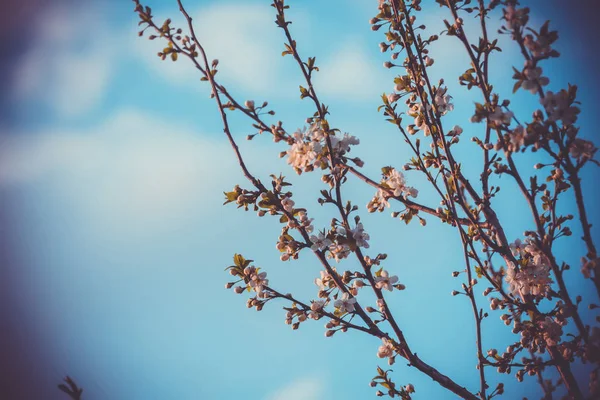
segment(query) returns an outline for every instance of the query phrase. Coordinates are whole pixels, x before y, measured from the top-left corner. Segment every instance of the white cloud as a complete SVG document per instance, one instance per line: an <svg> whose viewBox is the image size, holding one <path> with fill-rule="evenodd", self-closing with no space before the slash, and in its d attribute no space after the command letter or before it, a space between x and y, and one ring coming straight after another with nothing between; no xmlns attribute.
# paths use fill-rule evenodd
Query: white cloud
<svg viewBox="0 0 600 400"><path fill-rule="evenodd" d="M386 84L387 80L384 73L385 72L379 60L369 56L358 40L347 40L340 48L319 66L320 71L315 74L315 84L323 95L350 100L362 101L377 98L391 84Z"/></svg>
<svg viewBox="0 0 600 400"><path fill-rule="evenodd" d="M173 124L136 111L122 111L101 125L83 132L54 130L32 133L21 132L0 136L0 187L25 184L39 188L49 187L62 191L72 207L76 208L96 224L118 225L129 230L166 229L192 216L214 214L214 207L222 205L222 192L242 179L228 144L220 135L214 141L185 126ZM250 148L250 158L256 149Z"/></svg>
<svg viewBox="0 0 600 400"><path fill-rule="evenodd" d="M91 6L79 7L72 5L59 4L46 10L35 30L35 37L32 47L22 56L12 81L12 92L18 100L39 99L46 103L60 116L69 117L81 115L93 109L102 99L108 82L111 76L115 55L118 50L116 35L105 25L103 12L97 7Z"/></svg>
<svg viewBox="0 0 600 400"><path fill-rule="evenodd" d="M324 385L322 380L316 378L312 378L300 378L277 390L268 396L267 395L267 400L320 400L325 398L324 391Z"/></svg>
<svg viewBox="0 0 600 400"><path fill-rule="evenodd" d="M284 61L281 56L283 37L274 23L274 9L266 4L227 4L217 3L191 13L198 38L205 49L209 58L219 60L219 81L229 88L236 87L262 94L277 92L287 82L282 72ZM137 54L156 71L171 82L178 84L188 84L192 80L198 80L200 75L188 60L182 60L175 63L160 60L155 54L166 46L163 40L145 41L143 45L137 37L133 45ZM173 15L174 26L186 26L179 16Z"/></svg>

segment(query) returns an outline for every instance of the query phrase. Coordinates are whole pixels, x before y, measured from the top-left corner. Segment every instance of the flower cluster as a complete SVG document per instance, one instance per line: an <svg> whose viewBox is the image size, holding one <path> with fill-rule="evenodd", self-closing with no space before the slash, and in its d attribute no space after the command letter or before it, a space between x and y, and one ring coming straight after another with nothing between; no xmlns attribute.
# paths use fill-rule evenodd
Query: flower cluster
<svg viewBox="0 0 600 400"><path fill-rule="evenodd" d="M382 212L385 207L390 207L388 199L391 197L401 197L406 198L409 196L416 198L418 194L418 190L412 187L407 186L404 176L401 172L392 167L385 167L381 169L383 177L380 183L381 187L367 205L368 212L373 212L377 211Z"/></svg>
<svg viewBox="0 0 600 400"><path fill-rule="evenodd" d="M249 266L244 269L244 274L249 280L248 285L257 293L257 297L266 297L264 290L265 286L267 286L269 282L266 278L267 274L266 272L259 272L259 269L253 266Z"/></svg>
<svg viewBox="0 0 600 400"><path fill-rule="evenodd" d="M515 152L519 150L523 146L526 144L526 140L527 132L523 126L519 125L511 131L510 131L508 135L509 139L509 147L508 145L510 151Z"/></svg>
<svg viewBox="0 0 600 400"><path fill-rule="evenodd" d="M314 251L321 251L327 248L334 243L322 232L321 232L317 235L311 235L310 238L311 244L312 242L311 249Z"/></svg>
<svg viewBox="0 0 600 400"><path fill-rule="evenodd" d="M556 346L560 341L563 332L561 325L556 322L550 317L546 317L540 324L540 328L542 332L543 339L545 340L547 346Z"/></svg>
<svg viewBox="0 0 600 400"><path fill-rule="evenodd" d="M355 228L350 230L350 233L352 237L355 241L357 246L359 247L368 248L370 247L368 241L370 238L369 234L365 232L363 224L359 222L356 226Z"/></svg>
<svg viewBox="0 0 600 400"><path fill-rule="evenodd" d="M308 131L297 131L294 135L294 141L290 148L287 152L288 158L287 162L295 169L298 174L302 172L308 172L314 170L314 164L318 161L318 156L322 150L320 139L323 135L321 130L313 125Z"/></svg>
<svg viewBox="0 0 600 400"><path fill-rule="evenodd" d="M335 135L330 136L331 143L335 156L339 157L343 156L351 150L350 146L354 146L359 144L360 140L356 137L345 132L341 138Z"/></svg>
<svg viewBox="0 0 600 400"><path fill-rule="evenodd" d="M552 51L551 45L553 41L551 36L547 35L538 34L534 35L530 34L524 37L524 44L535 58L544 58L548 57L553 54L553 49Z"/></svg>
<svg viewBox="0 0 600 400"><path fill-rule="evenodd" d="M514 256L518 257L519 265L519 269L513 264L508 266L505 278L510 287L511 292L516 295L526 296L530 294L534 296L545 296L547 293L553 281L550 277L550 262L540 249L530 241L523 242L516 240L510 247Z"/></svg>
<svg viewBox="0 0 600 400"><path fill-rule="evenodd" d="M327 258L333 258L338 262L347 257L352 252L355 247L370 248L368 241L370 238L369 234L366 232L362 223L357 221L356 227L347 230L341 226L337 226L334 231L328 235L324 233L319 233L319 235L313 235L309 238L312 243L311 249L315 250L327 250Z"/></svg>
<svg viewBox="0 0 600 400"><path fill-rule="evenodd" d="M521 8L517 9L514 5L510 4L504 9L504 14L503 18L506 20L506 27L510 30L516 31L527 24L529 17L529 8Z"/></svg>
<svg viewBox="0 0 600 400"><path fill-rule="evenodd" d="M316 278L314 282L318 287L319 287L320 291L324 291L328 289L336 287L335 281L334 280L332 276L326 271L320 271L320 278Z"/></svg>
<svg viewBox="0 0 600 400"><path fill-rule="evenodd" d="M414 103L409 109L407 113L414 118L414 124L408 125L407 129L410 134L415 134L418 130L422 130L425 136L429 136L431 132L425 118L426 109L429 110L431 106L429 105L426 107L419 103Z"/></svg>
<svg viewBox="0 0 600 400"><path fill-rule="evenodd" d="M496 106L493 111L488 116L489 121L497 126L504 125L510 125L511 120L513 117L513 112L509 111L504 112L500 106Z"/></svg>
<svg viewBox="0 0 600 400"><path fill-rule="evenodd" d="M348 293L343 293L342 297L334 301L334 307L341 313L350 313L355 311L356 298L352 297L350 297Z"/></svg>
<svg viewBox="0 0 600 400"><path fill-rule="evenodd" d="M385 289L389 291L393 290L394 286L398 281L398 276L389 276L389 272L385 270L381 270L375 277L374 279L376 283L375 286L379 289Z"/></svg>
<svg viewBox="0 0 600 400"><path fill-rule="evenodd" d="M580 138L576 138L571 144L569 148L569 152L570 156L581 161L585 161L592 158L597 149L592 142Z"/></svg>
<svg viewBox="0 0 600 400"><path fill-rule="evenodd" d="M338 262L343 259L347 258L351 251L349 246L347 244L339 243L333 243L328 248L329 252L327 256L329 258L333 258L337 262Z"/></svg>
<svg viewBox="0 0 600 400"><path fill-rule="evenodd" d="M312 319L317 320L321 318L321 314L320 314L323 310L327 303L326 300L316 300L311 303L311 310L308 314L308 317Z"/></svg>
<svg viewBox="0 0 600 400"><path fill-rule="evenodd" d="M296 131L288 141L291 146L286 152L281 154L288 156L287 163L291 165L299 175L300 173L313 171L317 167L325 168L326 164L323 158L328 154L326 141L329 136L329 138L333 152L336 157L342 157L351 150L350 146L359 145L359 139L347 133L340 137L334 134L327 134L319 124L315 122L306 129ZM358 160L359 165L361 160Z"/></svg>
<svg viewBox="0 0 600 400"><path fill-rule="evenodd" d="M569 91L563 89L559 93L554 93L550 91L546 92L545 96L540 99L541 104L543 105L548 115L548 120L554 122L561 120L564 126L574 124L581 109L573 105L573 101L574 95Z"/></svg>
<svg viewBox="0 0 600 400"><path fill-rule="evenodd" d="M434 102L436 107L437 112L441 114L441 115L445 115L448 111L452 111L454 109L454 105L450 102L451 96L446 94L447 92L447 88L443 88L439 87L435 92Z"/></svg>
<svg viewBox="0 0 600 400"><path fill-rule="evenodd" d="M294 239L294 237L289 234L289 226L284 226L276 244L276 248L282 253L280 257L281 261L287 261L291 259L297 259L299 256L299 252L302 248L300 243Z"/></svg>
<svg viewBox="0 0 600 400"><path fill-rule="evenodd" d="M379 348L377 353L377 357L380 358L390 358L394 357L395 349L395 347L394 342L384 337L382 339L382 344Z"/></svg>
<svg viewBox="0 0 600 400"><path fill-rule="evenodd" d="M545 86L549 84L549 79L542 76L542 68L538 66L533 66L531 62L527 61L525 64L525 67L522 74L524 78L522 84L523 89L530 91L532 94L536 94L539 87Z"/></svg>

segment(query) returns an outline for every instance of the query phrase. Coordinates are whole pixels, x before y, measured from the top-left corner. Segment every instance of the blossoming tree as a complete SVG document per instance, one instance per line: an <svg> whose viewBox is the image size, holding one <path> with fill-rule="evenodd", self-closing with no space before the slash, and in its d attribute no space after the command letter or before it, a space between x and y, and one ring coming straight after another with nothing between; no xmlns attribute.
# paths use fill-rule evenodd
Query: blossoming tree
<svg viewBox="0 0 600 400"><path fill-rule="evenodd" d="M398 168L384 165L378 178L361 173L364 162L355 155L359 139L330 126L328 107L320 101L318 88L312 83L318 68L314 57L303 58L290 28L285 0L272 0L276 26L282 30L285 41L284 56L291 56L304 77L299 96L314 104L314 113L306 118L307 127L289 132L281 121L274 122L267 104L241 100L217 78L218 61L210 59L181 0L176 1L188 25L176 28L169 19L159 24L149 8L134 0L141 27L140 36L149 31L149 40L163 39L167 46L157 55L163 59L189 59L209 86L227 138L248 184L225 192L225 202L278 219L282 226L276 245L284 262L314 255L321 266L314 299L301 299L270 282L265 271L241 254L235 254L232 265L226 268L234 279L225 286L238 294L250 294L246 305L260 311L268 302L283 301L287 322L293 329L310 320L325 320L325 337L353 330L382 340L375 354L392 365L399 356L441 386L463 399L489 399L504 394L504 384L488 385L490 373L513 374L519 382L527 376L536 377L545 400L556 392L572 399L600 396L597 378L600 359L600 328L587 324L581 313L582 298L566 286L565 274L582 273L600 296L600 261L592 236L579 174L584 166L594 163L595 145L579 136L577 86L554 92L543 89L549 82L541 66L549 59L560 55L552 47L558 36L547 23L540 27L529 26L529 8L521 8L516 0L435 0L447 13L444 32L426 37L419 22L421 0L380 0L370 23L373 31L383 32L380 50L392 56L383 66L400 70L378 109L393 124L413 154L411 160L404 160L403 170L424 176L439 201L439 207L419 202L418 191ZM375 193L365 208L371 214L392 207L403 207L391 215L405 222L434 218L451 227L459 238L464 261L461 270L447 271L462 282L452 294L467 296L475 323L476 355L473 361L480 385L468 389L418 356L389 305L389 297L406 288L386 264L387 253L368 255L370 237L361 221L360 207L347 199L344 189L349 177L355 177ZM284 147L280 155L297 174L319 174L325 187L318 192L318 202L332 212L328 227L315 227L308 209L296 203L285 176L273 174L267 182L252 174L236 142L227 118L232 111L245 115L257 134L267 134ZM444 80L432 81L429 71L435 60L428 47L444 34L462 45L471 65L457 78L465 90L477 91L480 100L475 104L468 131L484 162L475 179L464 170L454 151L468 129L460 126L449 127L443 117L455 109ZM514 69L514 91L525 90L538 98L540 106L530 117L517 116L508 99L502 98L490 82L490 58L500 49L488 28L488 19L501 16L504 24L498 33L508 35L522 54L524 66ZM530 227L521 238L509 238L494 206L500 176L515 183L531 213ZM571 236L570 224L578 224L587 252L581 259L581 272L559 258L554 245L558 238ZM496 315L504 325L512 325L513 340L505 350L484 348L482 321ZM391 371L380 367L371 382L378 395L411 399L417 389L411 383L395 384ZM536 151L544 161L535 165L537 172L520 167L515 160L523 151ZM467 37L463 18L476 18L480 33L478 38ZM577 208L565 215L557 204L572 195ZM587 364L586 377L576 376L573 365ZM356 270L349 269L349 259L355 259ZM483 301L489 303L490 311L484 311ZM546 182L537 182L540 173Z"/></svg>

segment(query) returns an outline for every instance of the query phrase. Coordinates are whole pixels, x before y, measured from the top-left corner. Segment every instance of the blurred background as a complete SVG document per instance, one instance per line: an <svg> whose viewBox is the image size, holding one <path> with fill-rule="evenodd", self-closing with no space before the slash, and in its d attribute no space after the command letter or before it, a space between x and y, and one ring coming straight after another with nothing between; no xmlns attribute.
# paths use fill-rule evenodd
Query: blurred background
<svg viewBox="0 0 600 400"><path fill-rule="evenodd" d="M247 187L227 143L207 85L186 61L162 61L155 55L165 44L137 37L137 16L130 1L4 0L0 22L0 258L0 399L66 399L55 387L67 373L84 389L84 399L222 399L307 400L371 398L376 391L367 385L385 361L376 358L379 340L354 332L325 339L323 321L306 323L296 332L284 324L283 303L269 305L260 313L245 308L245 298L224 289L233 253L242 253L267 271L272 286L308 301L316 298L319 267L308 253L295 262L281 263L275 246L280 228L278 222L223 205L223 192L238 184ZM371 254L389 253L386 266L408 289L388 298L415 352L434 367L475 392L478 384L471 308L466 298L449 296L463 281L451 278L451 271L464 269L456 231L429 218L426 228L392 219L387 212L368 216L365 206L375 191L351 179L346 195L355 201L371 238ZM401 166L411 157L399 134L377 112L381 93L392 91L395 71L381 67L386 58L377 48L383 33L371 32L368 20L376 14L376 0L290 1L289 19L303 57L317 56L316 86L322 101L331 106L331 125L359 137L362 143L352 151L366 161L364 172L376 179L383 165ZM292 58L281 58L284 36L274 23L274 11L267 0L186 0L210 58L220 59L218 79L240 100L268 101L288 130L299 129L313 112L308 101L300 101L297 88L303 81ZM581 136L598 144L598 8L594 1L532 1L531 26L538 27L548 19L561 36L556 46L562 57L542 64L555 92L571 83L579 86ZM329 226L330 209L318 207L315 196L323 187L317 174L299 177L276 155L286 149L266 136L248 142L243 139L254 130L247 121L232 114L232 126L250 170L265 181L270 173L289 175L295 184L296 205L307 206L318 230ZM456 110L444 118L446 126L461 125L469 136L481 134L482 127L468 122L478 95L459 88L457 78L469 65L456 40L445 38L431 47L434 77L446 79ZM579 271L579 258L585 254L577 224L571 224L574 236L557 242L558 257L572 264L568 288L584 296L583 313L589 323L596 316L585 309L595 295ZM523 200L511 182L495 179L504 189L494 204L513 241L532 225ZM492 57L491 80L502 97L511 97L513 65L521 69L523 62L515 45L501 35L502 52ZM393 375L397 384L415 384L417 399L450 399L454 397L399 360ZM484 324L484 348L506 348L512 335L494 313ZM492 377L489 383L506 382L508 398L539 398L539 388L532 378L518 385L512 376ZM584 191L591 220L598 221L598 169L590 164L584 172ZM431 32L441 32L448 10L426 0L420 18ZM519 119L527 121L540 103L526 91L509 98ZM148 1L158 21L171 17L181 27L176 1ZM438 201L418 174L406 173L409 184L420 189L420 202L436 207ZM457 149L477 182L475 145L466 140ZM530 175L538 159L527 152L518 164ZM493 33L501 26L499 9L489 22ZM466 20L472 41L476 39L476 21ZM562 211L574 210L571 195L566 195ZM357 267L347 260L339 269ZM585 368L575 368L583 381Z"/></svg>

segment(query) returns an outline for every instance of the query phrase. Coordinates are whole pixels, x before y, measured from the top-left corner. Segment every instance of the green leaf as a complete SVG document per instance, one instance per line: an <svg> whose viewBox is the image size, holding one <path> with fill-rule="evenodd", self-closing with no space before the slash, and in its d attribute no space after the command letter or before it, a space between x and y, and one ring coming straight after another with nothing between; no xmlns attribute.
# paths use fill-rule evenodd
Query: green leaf
<svg viewBox="0 0 600 400"><path fill-rule="evenodd" d="M238 254L236 253L233 258L234 264L239 267L243 268L245 267L244 263L246 262L245 258L240 254Z"/></svg>

